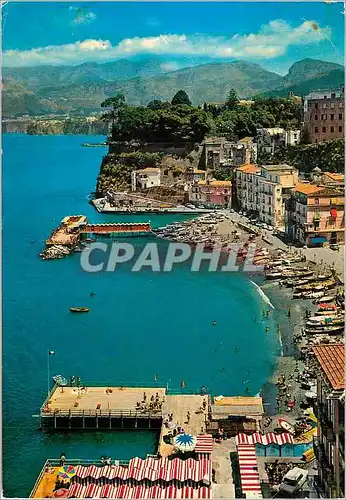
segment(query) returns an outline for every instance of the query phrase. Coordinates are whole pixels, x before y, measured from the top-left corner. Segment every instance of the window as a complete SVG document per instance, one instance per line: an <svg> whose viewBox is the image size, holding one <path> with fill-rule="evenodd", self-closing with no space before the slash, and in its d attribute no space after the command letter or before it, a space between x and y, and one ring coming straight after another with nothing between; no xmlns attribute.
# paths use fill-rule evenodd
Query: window
<svg viewBox="0 0 346 500"><path fill-rule="evenodd" d="M318 120L318 115L315 114L315 120Z"/></svg>
<svg viewBox="0 0 346 500"><path fill-rule="evenodd" d="M324 108L322 109L326 109L327 107L327 103L323 103L322 107Z"/></svg>
<svg viewBox="0 0 346 500"><path fill-rule="evenodd" d="M322 116L322 120L327 120L327 114L323 114Z"/></svg>
<svg viewBox="0 0 346 500"><path fill-rule="evenodd" d="M318 133L318 127L315 127L315 133Z"/></svg>
<svg viewBox="0 0 346 500"><path fill-rule="evenodd" d="M335 104L336 103L332 102L330 104L331 109L334 109L335 108Z"/></svg>
<svg viewBox="0 0 346 500"><path fill-rule="evenodd" d="M319 203L319 198L315 198L315 204L318 205Z"/></svg>
<svg viewBox="0 0 346 500"><path fill-rule="evenodd" d="M343 108L343 103L342 100L339 104L339 108Z"/></svg>
<svg viewBox="0 0 346 500"><path fill-rule="evenodd" d="M316 104L314 105L315 109L318 109L318 103L314 103Z"/></svg>
<svg viewBox="0 0 346 500"><path fill-rule="evenodd" d="M334 131L334 126L333 127L332 125L330 130L332 134Z"/></svg>
<svg viewBox="0 0 346 500"><path fill-rule="evenodd" d="M334 114L331 114L330 116L330 120L334 120Z"/></svg>
<svg viewBox="0 0 346 500"><path fill-rule="evenodd" d="M335 99L336 96L335 93L332 93L331 95L331 99Z"/></svg>
<svg viewBox="0 0 346 500"><path fill-rule="evenodd" d="M342 120L343 118L343 117L342 113L339 113L338 117L339 115L339 120Z"/></svg>
<svg viewBox="0 0 346 500"><path fill-rule="evenodd" d="M342 128L342 126L339 126L339 129L338 129L340 133L343 131Z"/></svg>
<svg viewBox="0 0 346 500"><path fill-rule="evenodd" d="M322 132L325 133L326 133L326 127L322 127Z"/></svg>

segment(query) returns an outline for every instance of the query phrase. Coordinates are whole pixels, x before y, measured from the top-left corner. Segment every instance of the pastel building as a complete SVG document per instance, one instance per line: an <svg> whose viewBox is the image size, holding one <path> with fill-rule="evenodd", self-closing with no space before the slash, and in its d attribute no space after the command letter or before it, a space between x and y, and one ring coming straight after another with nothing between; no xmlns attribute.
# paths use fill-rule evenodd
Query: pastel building
<svg viewBox="0 0 346 500"><path fill-rule="evenodd" d="M232 185L231 181L227 181L209 180L204 181L200 181L189 186L189 201L196 204L200 203L204 205L224 207L229 207L231 203L231 191Z"/></svg>
<svg viewBox="0 0 346 500"><path fill-rule="evenodd" d="M325 244L329 244L344 243L344 193L342 189L331 186L317 185L309 183L300 183L292 190L290 198L287 200L286 209L285 231L290 240L309 246L321 246Z"/></svg>

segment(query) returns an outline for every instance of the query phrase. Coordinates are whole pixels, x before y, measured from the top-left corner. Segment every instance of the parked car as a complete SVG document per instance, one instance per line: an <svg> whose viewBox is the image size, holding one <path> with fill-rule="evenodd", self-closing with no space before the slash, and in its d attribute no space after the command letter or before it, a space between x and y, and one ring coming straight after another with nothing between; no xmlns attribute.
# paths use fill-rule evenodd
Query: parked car
<svg viewBox="0 0 346 500"><path fill-rule="evenodd" d="M297 467L292 468L294 469L289 470L283 479L279 487L279 491L292 496L301 489L307 480L308 476L308 471L304 469Z"/></svg>
<svg viewBox="0 0 346 500"><path fill-rule="evenodd" d="M337 250L338 252L339 248L339 245L337 244L331 244L330 243L329 248L333 250Z"/></svg>

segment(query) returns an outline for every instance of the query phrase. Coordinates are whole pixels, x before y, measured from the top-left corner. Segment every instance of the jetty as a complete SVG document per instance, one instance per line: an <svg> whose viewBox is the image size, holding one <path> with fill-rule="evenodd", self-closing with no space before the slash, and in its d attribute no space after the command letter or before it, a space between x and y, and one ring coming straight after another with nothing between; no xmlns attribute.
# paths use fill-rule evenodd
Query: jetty
<svg viewBox="0 0 346 500"><path fill-rule="evenodd" d="M144 430L156 430L162 438L178 426L184 427L185 431L195 434L205 431L208 409L207 396L184 394L169 395L166 388L158 387L139 388L133 387L101 387L97 386L89 387L65 387L55 384L41 407L39 416L41 428L48 430L129 430L133 429ZM166 444L160 439L162 443L160 453L164 456L171 451L172 447Z"/></svg>
<svg viewBox="0 0 346 500"><path fill-rule="evenodd" d="M150 222L128 223L98 223L96 224L90 223L84 215L71 215L63 218L59 226L53 230L46 242L45 249L39 256L44 260L49 259L60 258L75 251L82 251L89 239L93 240L98 237L131 237L144 236L152 233Z"/></svg>

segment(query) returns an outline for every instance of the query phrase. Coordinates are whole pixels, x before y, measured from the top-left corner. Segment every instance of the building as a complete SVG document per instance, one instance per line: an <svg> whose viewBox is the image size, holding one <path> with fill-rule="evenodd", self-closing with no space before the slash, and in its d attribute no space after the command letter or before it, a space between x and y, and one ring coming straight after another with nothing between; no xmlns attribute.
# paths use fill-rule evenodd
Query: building
<svg viewBox="0 0 346 500"><path fill-rule="evenodd" d="M235 191L233 194L237 201L238 207L248 212L258 212L259 195L258 192L258 176L261 170L256 164L246 164L236 169L235 182Z"/></svg>
<svg viewBox="0 0 346 500"><path fill-rule="evenodd" d="M286 200L290 195L290 191L298 182L298 170L294 167L284 164L282 165L271 165L259 167L255 165L245 165L237 169L236 174L237 198L239 206L244 210L256 214L261 222L265 223L280 229L284 229L285 223L285 206Z"/></svg>
<svg viewBox="0 0 346 500"><path fill-rule="evenodd" d="M323 172L321 176L321 180L322 184L336 187L340 187L343 188L344 186L344 174L328 172Z"/></svg>
<svg viewBox="0 0 346 500"><path fill-rule="evenodd" d="M318 345L312 349L317 362L317 414L318 420L317 437L314 441L314 447L315 455L318 461L318 486L322 489L322 493L325 498L344 498L345 494L345 431L344 427L345 419L345 385L344 381L345 367L344 344L333 344L329 345Z"/></svg>
<svg viewBox="0 0 346 500"><path fill-rule="evenodd" d="M144 169L136 170L131 172L131 188L133 192L139 189L146 189L158 186L168 186L173 184L173 173L171 169L167 168L153 168L149 167Z"/></svg>
<svg viewBox="0 0 346 500"><path fill-rule="evenodd" d="M260 128L256 129L256 140L258 149L258 153L267 154L273 154L282 147L287 146L292 146L297 145L300 141L300 130L286 130L282 128L277 127L273 128Z"/></svg>
<svg viewBox="0 0 346 500"><path fill-rule="evenodd" d="M309 246L320 246L327 244L344 243L344 194L343 190L330 186L318 185L310 183L299 183L291 192L290 198L287 200L286 209L285 232L291 241L300 243Z"/></svg>
<svg viewBox="0 0 346 500"><path fill-rule="evenodd" d="M132 191L136 191L138 189L146 189L150 187L159 186L161 185L161 172L160 168L145 168L138 170L132 171L131 176L131 187Z"/></svg>
<svg viewBox="0 0 346 500"><path fill-rule="evenodd" d="M189 185L189 201L197 205L200 204L207 206L229 207L231 204L231 193L232 185L231 181L205 180L207 181L199 181Z"/></svg>
<svg viewBox="0 0 346 500"><path fill-rule="evenodd" d="M201 166L204 168L213 170L225 167L236 167L240 165L255 162L257 158L257 146L252 137L247 137L237 142L231 141L227 141L225 137L211 137L205 139L202 145Z"/></svg>
<svg viewBox="0 0 346 500"><path fill-rule="evenodd" d="M229 435L234 436L240 432L244 432L248 433L259 432L260 428L260 421L262 420L264 411L262 397L241 397L243 396L229 397L219 396L214 398L211 408L211 417L207 425L207 430L209 434L218 435L218 429L222 429Z"/></svg>
<svg viewBox="0 0 346 500"><path fill-rule="evenodd" d="M344 138L344 85L339 89L322 90L310 92L304 99L304 128L308 135L310 142L317 142L340 138Z"/></svg>

